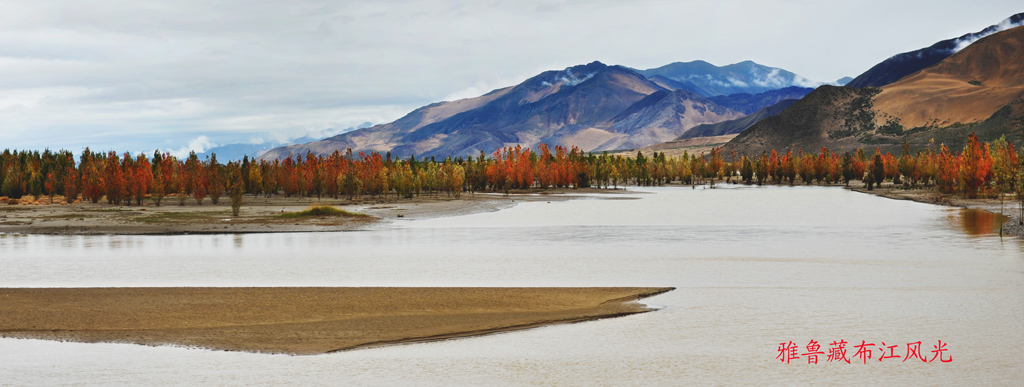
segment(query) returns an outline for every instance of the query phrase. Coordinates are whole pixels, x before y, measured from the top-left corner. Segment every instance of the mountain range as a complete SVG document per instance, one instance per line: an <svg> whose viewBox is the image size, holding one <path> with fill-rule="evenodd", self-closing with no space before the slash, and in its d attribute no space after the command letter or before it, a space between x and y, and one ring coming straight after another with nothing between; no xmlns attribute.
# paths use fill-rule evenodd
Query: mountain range
<svg viewBox="0 0 1024 387"><path fill-rule="evenodd" d="M216 155L219 161L223 162L230 161L241 161L245 156L254 159L274 148L296 144L306 143L320 140L326 137L320 136L316 137L309 135L286 141L286 142L271 141L256 144L252 143L237 143L214 146L201 152L197 152L197 156L203 158L208 155ZM373 126L370 122L366 122L357 126L338 130L329 129L325 132L344 133Z"/></svg>
<svg viewBox="0 0 1024 387"><path fill-rule="evenodd" d="M773 105L759 110L744 117L712 124L705 124L697 126L686 132L675 140L681 140L690 138L720 136L740 133L757 123L769 117L774 117L798 101L798 99L785 99Z"/></svg>
<svg viewBox="0 0 1024 387"><path fill-rule="evenodd" d="M502 147L517 145L534 147L540 144L576 146L585 151L603 151L659 148L729 141L725 148L728 152L755 153L771 149L832 147L897 149L906 140L916 147L929 146L933 139L957 147L972 129L982 136L1019 135L1023 128L1024 58L1020 53L1024 45L1023 12L976 33L945 40L926 48L893 56L851 80L848 76L829 84L810 81L789 71L747 61L719 67L703 61L679 62L645 70L594 63L544 72L517 85L495 90L480 97L434 103L418 109L395 121L307 143L273 149L261 157L270 159L311 152L319 155L349 149L358 152L389 152L394 156L444 157L489 154Z"/></svg>
<svg viewBox="0 0 1024 387"><path fill-rule="evenodd" d="M705 97L709 97L742 93L755 94L794 86L811 88L819 86L821 82L814 82L786 70L761 65L751 61L745 61L720 67L715 66L707 62L698 60L690 62L676 62L661 67L635 71L668 90L685 89Z"/></svg>
<svg viewBox="0 0 1024 387"><path fill-rule="evenodd" d="M630 68L595 62L542 73L517 85L496 90L479 97L431 104L418 109L395 121L308 143L276 148L261 156L266 159L282 158L290 154L323 154L350 149L356 152L388 152L397 157L419 156L423 157L474 156L482 152L488 155L501 147L519 145L534 147L540 144L576 146L585 151L632 149L675 139L697 125L715 123L739 118L785 99L800 98L813 89L791 86L792 80L803 78L782 70L747 62L721 67L739 82L750 82L753 86L714 89L719 91L742 90L740 94L706 96L690 88L666 87ZM779 89L756 85L768 83L785 86ZM683 73L676 67L670 75L678 76ZM701 83L704 92L710 83Z"/></svg>
<svg viewBox="0 0 1024 387"><path fill-rule="evenodd" d="M724 151L751 154L773 149L799 148L810 151L825 146L835 149L842 147L850 149L861 147L896 151L905 140L917 148L944 143L954 148L961 146L970 132L976 132L982 140L991 141L1003 136L1016 143L1024 141L1024 38L1024 27L1015 27L983 37L940 62L879 88L820 87L776 116L758 122L725 145Z"/></svg>

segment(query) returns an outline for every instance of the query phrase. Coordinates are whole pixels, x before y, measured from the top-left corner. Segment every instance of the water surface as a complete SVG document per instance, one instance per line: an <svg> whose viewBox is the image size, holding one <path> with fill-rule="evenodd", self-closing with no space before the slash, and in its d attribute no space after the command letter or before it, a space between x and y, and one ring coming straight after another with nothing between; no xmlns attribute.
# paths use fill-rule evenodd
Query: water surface
<svg viewBox="0 0 1024 387"><path fill-rule="evenodd" d="M527 202L498 212L404 222L372 231L333 233L173 236L0 236L0 287L129 286L675 286L678 290L648 300L666 308L642 315L473 338L300 357L116 344L86 344L0 339L0 384L155 384L160 385L339 384L735 384L980 384L1015 385L1024 379L1024 363L1011 354L1024 344L1024 255L1018 239L998 237L979 214L905 201L888 200L833 187L724 187L719 189L645 188L615 197L634 200L602 200L600 194L573 201ZM786 365L775 359L779 343L819 341L827 354L829 342L840 340L891 345L922 341L925 354L941 339L955 361L948 363L878 361L878 351L867 364L806 363L805 359Z"/></svg>

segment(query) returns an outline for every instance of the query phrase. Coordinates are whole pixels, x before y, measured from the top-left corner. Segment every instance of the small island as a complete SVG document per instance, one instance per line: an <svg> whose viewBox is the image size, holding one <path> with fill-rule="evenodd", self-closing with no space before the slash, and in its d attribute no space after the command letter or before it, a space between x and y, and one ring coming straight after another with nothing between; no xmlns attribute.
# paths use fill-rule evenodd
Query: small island
<svg viewBox="0 0 1024 387"><path fill-rule="evenodd" d="M0 337L88 342L130 343L148 345L172 345L220 350L309 355L391 344L437 340L501 332L555 324L577 322L642 313L655 310L633 301L671 291L675 288L512 288L320 287L271 287L229 288L190 287L182 288L0 288Z"/></svg>

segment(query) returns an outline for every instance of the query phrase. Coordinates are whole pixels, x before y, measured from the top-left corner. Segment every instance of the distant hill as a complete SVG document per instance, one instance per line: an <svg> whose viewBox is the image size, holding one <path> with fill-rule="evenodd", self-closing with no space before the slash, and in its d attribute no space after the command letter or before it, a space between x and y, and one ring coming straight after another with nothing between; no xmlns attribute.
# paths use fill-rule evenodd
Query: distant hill
<svg viewBox="0 0 1024 387"><path fill-rule="evenodd" d="M818 88L777 115L762 120L743 132L724 146L723 150L730 152L735 151L740 154L758 154L764 151L792 149L802 149L812 151L824 146L837 148L844 145L854 147L859 144L855 135L874 130L874 116L870 109L872 99L880 90L871 88L856 88L829 86L825 85Z"/></svg>
<svg viewBox="0 0 1024 387"><path fill-rule="evenodd" d="M715 96L707 98L711 101L728 108L735 110L744 114L751 114L767 107L772 106L784 100L791 99L796 100L805 96L815 89L792 86L786 88L775 90L771 90L753 95L745 93L734 94L726 96Z"/></svg>
<svg viewBox="0 0 1024 387"><path fill-rule="evenodd" d="M932 138L955 148L961 146L968 133L975 131L985 140L1005 134L1016 143L1022 143L1024 84L1024 27L1016 27L982 38L939 63L881 88L861 88L822 86L776 116L765 119L751 127L725 145L724 150L742 153L756 153L770 149L798 148L812 150L825 146L835 149L865 147L896 151L904 140L916 148L928 146Z"/></svg>
<svg viewBox="0 0 1024 387"><path fill-rule="evenodd" d="M693 126L737 118L743 114L723 107L696 94L683 90L670 90L625 67L594 62L561 70L544 72L518 85L493 91L481 97L432 104L416 110L393 122L335 136L318 141L273 149L261 157L267 159L281 158L291 154L326 154L336 151L388 152L397 157L419 156L423 157L474 156L482 152L489 155L499 148L518 144L532 147L541 144L575 146L587 151L613 150L622 147L638 147L672 139Z"/></svg>
<svg viewBox="0 0 1024 387"><path fill-rule="evenodd" d="M852 78L847 76L839 79L833 82L832 84L836 86L843 86L848 84L854 79Z"/></svg>
<svg viewBox="0 0 1024 387"><path fill-rule="evenodd" d="M219 162L224 162L241 160L247 156L251 159L259 156L275 146L281 146L281 144L250 144L236 143L210 148L203 152L196 154L201 158L215 154Z"/></svg>
<svg viewBox="0 0 1024 387"><path fill-rule="evenodd" d="M699 60L690 62L677 62L653 69L636 71L668 89L684 89L708 97L741 93L754 94L795 86L802 87L815 87L821 84L782 69L765 66L749 61L719 67Z"/></svg>
<svg viewBox="0 0 1024 387"><path fill-rule="evenodd" d="M612 131L621 135L599 146L596 150L634 149L674 139L694 126L742 117L743 114L717 104L694 93L683 90L658 91L641 100L612 119Z"/></svg>
<svg viewBox="0 0 1024 387"><path fill-rule="evenodd" d="M778 115L787 108L798 101L798 99L785 99L775 104L743 117L727 121L717 123L700 125L693 128L674 140L681 140L691 138L717 136L742 133L745 130L764 119Z"/></svg>
<svg viewBox="0 0 1024 387"><path fill-rule="evenodd" d="M449 118L456 114L480 107L502 96L511 91L511 87L495 90L480 97L435 103L419 108L393 122L379 125L331 137L318 141L275 148L263 154L259 158L268 159L278 159L286 157L291 154L303 154L310 152L317 154L329 154L336 150L343 152L348 149L352 149L357 152L388 152L398 145L403 136L432 123Z"/></svg>
<svg viewBox="0 0 1024 387"><path fill-rule="evenodd" d="M986 36L1024 24L1024 13L1018 13L1004 20L998 24L990 26L978 32L967 34L956 38L940 41L926 48L899 54L889 58L873 67L846 84L852 87L881 87L897 81L906 76L931 66L945 59L974 42Z"/></svg>
<svg viewBox="0 0 1024 387"><path fill-rule="evenodd" d="M647 78L662 87L670 91L683 90L689 91L705 97L717 95L715 92L707 90L689 81L681 82L659 75L654 76Z"/></svg>
<svg viewBox="0 0 1024 387"><path fill-rule="evenodd" d="M969 123L981 121L989 117L1003 106L1024 95L1024 27L1017 27L982 39L937 64L883 87L881 92L874 101L875 110L883 115L878 120L885 121L896 119L907 129L924 126L947 126L956 123Z"/></svg>
<svg viewBox="0 0 1024 387"><path fill-rule="evenodd" d="M323 137L312 137L307 135L284 143L278 142L265 142L260 144L242 143L229 144L213 147L197 154L200 158L204 158L208 155L216 155L219 162L235 161L239 161L247 156L251 159L257 158L273 148L294 144L298 144L321 140ZM326 130L329 132L339 133L344 133L373 126L370 122L366 122L357 126L338 130Z"/></svg>

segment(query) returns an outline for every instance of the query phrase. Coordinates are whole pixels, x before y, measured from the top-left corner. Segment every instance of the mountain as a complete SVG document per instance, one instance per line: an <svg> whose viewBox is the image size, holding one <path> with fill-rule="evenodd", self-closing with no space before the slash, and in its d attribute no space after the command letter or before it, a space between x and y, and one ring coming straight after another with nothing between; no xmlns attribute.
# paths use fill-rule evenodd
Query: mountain
<svg viewBox="0 0 1024 387"><path fill-rule="evenodd" d="M968 133L975 130L983 140L993 140L1004 134L1012 141L1022 144L1024 127L1024 51L1024 27L1016 27L984 37L942 61L881 88L861 88L822 86L776 116L765 119L751 127L724 146L725 151L743 153L757 153L770 149L798 148L812 150L825 146L835 149L864 147L898 151L899 145L906 141L916 148L928 146L932 138L955 148L962 145Z"/></svg>
<svg viewBox="0 0 1024 387"><path fill-rule="evenodd" d="M393 156L406 157L413 155L420 157L474 156L482 152L488 155L503 146L522 145L533 147L539 144L577 146L586 151L613 150L622 147L635 147L672 139L693 126L737 118L743 114L722 107L695 94L682 90L671 91L628 68L595 62L560 70L544 72L517 85L493 91L481 97L432 104L418 109L393 122L331 137L319 141L274 149L261 156L264 160L309 152L323 154L350 149L356 152L390 152Z"/></svg>
<svg viewBox="0 0 1024 387"><path fill-rule="evenodd" d="M807 87L815 87L821 84L807 79L785 70L761 65L751 61L747 61L720 67L701 60L689 62L677 62L653 69L636 71L667 89L685 89L705 97L742 93L753 94L794 86ZM669 83L664 80L673 81Z"/></svg>
<svg viewBox="0 0 1024 387"><path fill-rule="evenodd" d="M612 119L612 131L619 135L604 143L594 150L633 149L674 139L691 128L701 124L714 123L741 117L743 114L717 104L694 93L684 90L658 91L641 100Z"/></svg>
<svg viewBox="0 0 1024 387"><path fill-rule="evenodd" d="M839 79L833 82L832 84L836 86L844 86L849 84L853 79L853 78L847 76Z"/></svg>
<svg viewBox="0 0 1024 387"><path fill-rule="evenodd" d="M660 75L656 75L649 78L648 79L662 87L670 91L681 90L691 91L692 92L702 96L711 96L716 95L716 93L705 89L689 81L683 82L677 81Z"/></svg>
<svg viewBox="0 0 1024 387"><path fill-rule="evenodd" d="M730 152L735 151L740 154L758 154L763 151L791 149L802 149L812 151L822 146L838 147L843 146L855 147L857 139L852 135L873 130L874 116L870 109L872 99L879 89L840 87L826 85L818 88L777 115L762 120L741 133L723 147L723 151Z"/></svg>
<svg viewBox="0 0 1024 387"><path fill-rule="evenodd" d="M513 87L509 87L492 91L480 97L435 103L419 108L393 122L370 127L312 142L274 148L259 157L267 160L284 158L289 155L302 154L309 152L320 154L329 154L336 150L343 151L350 149L359 152L388 152L394 147L399 145L402 136L410 133L422 127L451 117L455 115L484 105L508 93Z"/></svg>
<svg viewBox="0 0 1024 387"><path fill-rule="evenodd" d="M202 159L208 155L216 155L219 162L236 161L241 161L246 155L251 159L255 159L271 149L278 147L294 144L300 144L320 140L324 137L313 137L308 135L282 143L275 141L258 144L244 143L237 143L217 146L196 154ZM370 122L366 122L357 126L339 130L335 129L329 129L325 132L344 133L373 126Z"/></svg>
<svg viewBox="0 0 1024 387"><path fill-rule="evenodd" d="M784 110L798 101L798 99L785 99L771 106L763 108L758 111L740 118L711 124L705 124L694 127L674 140L681 140L691 138L727 135L740 133L762 120L778 115Z"/></svg>
<svg viewBox="0 0 1024 387"><path fill-rule="evenodd" d="M273 144L251 144L235 143L211 148L203 152L197 154L201 159L208 155L215 154L219 162L237 161L242 160L246 155L250 158L256 158L275 146L281 146Z"/></svg>
<svg viewBox="0 0 1024 387"><path fill-rule="evenodd" d="M1003 106L1024 95L1024 27L1017 27L981 39L941 62L884 87L873 103L875 110L883 115L883 120L897 119L906 129L925 126L947 126L956 123L968 123L981 121L989 117Z"/></svg>
<svg viewBox="0 0 1024 387"><path fill-rule="evenodd" d="M711 101L723 106L740 112L744 114L751 114L767 107L772 106L782 101L789 99L797 100L805 96L815 89L792 86L780 89L772 90L753 95L745 93L733 94L726 96L715 96L707 98Z"/></svg>
<svg viewBox="0 0 1024 387"><path fill-rule="evenodd" d="M1024 24L1024 13L1018 13L1004 20L998 24L990 26L978 32L966 34L960 37L941 41L929 47L896 55L874 66L845 85L853 87L881 87L897 81L906 76L931 66L945 59L978 40L992 34Z"/></svg>

